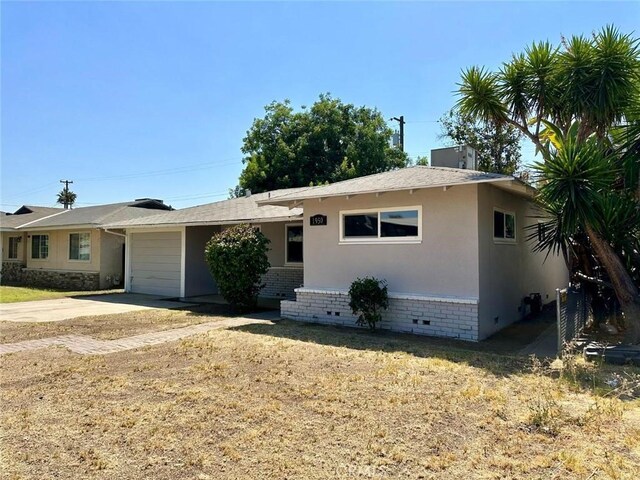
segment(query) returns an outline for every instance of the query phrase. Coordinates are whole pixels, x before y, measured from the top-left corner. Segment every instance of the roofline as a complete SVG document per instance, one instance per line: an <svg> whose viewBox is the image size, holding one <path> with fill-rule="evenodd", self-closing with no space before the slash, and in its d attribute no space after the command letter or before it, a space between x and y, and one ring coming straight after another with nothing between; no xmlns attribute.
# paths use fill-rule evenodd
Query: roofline
<svg viewBox="0 0 640 480"><path fill-rule="evenodd" d="M235 220L203 221L199 222L177 222L167 223L145 224L108 224L98 227L104 229L112 229L116 228L123 229L146 228L188 227L197 226L231 225L247 223L271 223L288 221L293 220L298 220L304 217L302 213L298 215L293 215L277 217L241 219Z"/></svg>
<svg viewBox="0 0 640 480"><path fill-rule="evenodd" d="M19 225L13 228L16 229L21 229L30 225L36 222L51 218L68 212L70 210L64 210L60 211L47 216L36 219L31 221L24 224Z"/></svg>
<svg viewBox="0 0 640 480"><path fill-rule="evenodd" d="M292 202L296 202L319 198L337 197L351 195L353 196L371 194L383 192L390 192L414 190L457 186L484 183L489 183L509 181L510 182L518 182L524 186L534 189L532 187L512 176L506 176L503 178L495 178L457 182L445 182L434 185L418 186L420 185L404 186L396 188L382 188L363 191L355 191L351 192L347 191L323 195L319 194L311 196L299 197L293 195L289 197L287 196L278 197L273 199L260 200L256 202L259 205L288 205Z"/></svg>
<svg viewBox="0 0 640 480"><path fill-rule="evenodd" d="M97 224L72 224L68 225L42 226L35 225L27 227L21 226L18 231L38 231L71 230L90 229L101 228L101 225Z"/></svg>

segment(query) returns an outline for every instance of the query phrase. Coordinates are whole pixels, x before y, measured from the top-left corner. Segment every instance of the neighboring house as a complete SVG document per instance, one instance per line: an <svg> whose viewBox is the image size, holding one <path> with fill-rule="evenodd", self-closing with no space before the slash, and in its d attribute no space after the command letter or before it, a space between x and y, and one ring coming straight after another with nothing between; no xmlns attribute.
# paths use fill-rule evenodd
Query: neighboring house
<svg viewBox="0 0 640 480"><path fill-rule="evenodd" d="M7 217L0 217L3 234L3 272L9 269L4 266L11 264L12 277L3 275L3 282L11 281L29 285L68 289L89 290L111 288L122 283L124 267L124 232L104 228L104 224L148 216L172 209L159 200L145 198L127 202L64 210L58 209L36 219L28 217L39 211L24 214L19 212ZM22 207L33 210L40 207Z"/></svg>
<svg viewBox="0 0 640 480"><path fill-rule="evenodd" d="M355 318L349 309L348 287L357 277L372 276L388 281L390 306L383 316L382 327L398 331L458 338L475 341L483 339L524 316L527 308L523 299L531 293L540 292L544 303L553 301L556 288L567 285L568 273L562 258L532 252L524 226L537 223L537 212L531 200L535 190L513 177L461 169L417 166L292 192L276 197L258 199L258 205L287 207L304 210L304 287L296 289L296 301L281 301L281 313L284 318L332 324L354 325Z"/></svg>
<svg viewBox="0 0 640 480"><path fill-rule="evenodd" d="M0 272L0 280L5 283L16 283L21 280L22 270L26 265L26 256L27 250L26 245L27 236L26 232L17 230L18 227L63 211L63 208L55 208L24 205L13 213L4 213L0 218L0 248L2 252L2 266Z"/></svg>
<svg viewBox="0 0 640 480"><path fill-rule="evenodd" d="M218 289L205 261L204 253L206 244L214 234L233 224L246 223L256 226L271 241L268 256L271 267L263 279L265 285L260 296L275 298L295 298L294 289L302 285L303 277L302 209L277 206L258 206L258 201L285 194L310 189L306 187L301 189L288 189L246 196L173 211L138 219L111 223L106 227L126 229L127 243L125 290L130 292L163 295L169 297L188 297L217 294Z"/></svg>

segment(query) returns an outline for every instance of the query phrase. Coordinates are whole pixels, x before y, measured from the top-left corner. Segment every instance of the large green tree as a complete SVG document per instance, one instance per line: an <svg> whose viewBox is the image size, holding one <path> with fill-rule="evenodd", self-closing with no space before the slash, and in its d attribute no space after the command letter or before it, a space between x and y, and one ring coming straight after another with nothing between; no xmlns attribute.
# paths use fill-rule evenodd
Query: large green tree
<svg viewBox="0 0 640 480"><path fill-rule="evenodd" d="M243 160L245 167L239 179L240 189L248 189L255 193L281 188L297 187L338 181L407 166L408 158L404 152L390 145L390 139L393 133L378 110L366 107L357 107L333 98L328 94L324 94L310 107L295 112L289 101L271 103L265 107L265 117L255 119L244 140L242 151L246 156Z"/></svg>
<svg viewBox="0 0 640 480"><path fill-rule="evenodd" d="M546 42L535 43L507 62L496 73L477 66L464 70L459 88L460 99L457 105L461 113L478 120L513 126L536 145L543 158L538 165L540 191L539 202L556 224L551 234L543 237L552 241L541 241L541 247L560 248L569 253L577 245L588 249L604 269L627 320L627 339L634 343L640 343L640 293L638 287L638 231L632 222L634 213L640 209L638 185L638 143L633 141L640 95L640 58L638 40L609 26L589 37L576 36L563 40L558 47ZM591 277L583 264L579 264L577 273L585 280Z"/></svg>
<svg viewBox="0 0 640 480"><path fill-rule="evenodd" d="M464 115L456 109L452 109L440 118L441 132L440 138L448 140L452 145L468 145L476 150L478 157L478 169L482 171L512 175L520 168L521 153L520 143L522 135L518 129L513 126L502 122L497 124L475 119L468 115Z"/></svg>

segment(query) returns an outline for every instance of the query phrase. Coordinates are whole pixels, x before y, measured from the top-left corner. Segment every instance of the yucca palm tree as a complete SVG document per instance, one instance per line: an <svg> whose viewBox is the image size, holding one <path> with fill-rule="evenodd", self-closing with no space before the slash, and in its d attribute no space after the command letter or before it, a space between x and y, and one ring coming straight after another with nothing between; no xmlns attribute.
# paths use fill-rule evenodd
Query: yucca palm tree
<svg viewBox="0 0 640 480"><path fill-rule="evenodd" d="M538 201L552 221L547 222L546 234L535 248L563 252L568 259L572 245L578 241L591 250L605 269L628 322L627 340L640 344L640 310L638 295L640 280L640 153L640 129L636 120L640 119L640 60L639 39L621 33L611 25L589 37L577 36L563 40L560 48L545 42L536 43L504 64L498 73L474 66L462 72L457 108L463 114L489 122L513 125L535 144L543 159L536 167L540 176Z"/></svg>
<svg viewBox="0 0 640 480"><path fill-rule="evenodd" d="M584 139L580 139L581 124L574 121L566 134L553 124L543 121L544 128L540 136L550 155L545 161L536 163L534 167L541 179L538 190L537 199L549 216L545 226L546 235L538 240L535 250L566 251L571 248L573 239L582 233L587 235L589 243L608 276L611 285L625 315L627 325L626 340L632 343L640 343L640 292L631 272L634 263L630 252L638 253L638 233L640 229L640 203L624 189L611 189L622 174L618 152L609 148L605 142L600 141L595 133Z"/></svg>

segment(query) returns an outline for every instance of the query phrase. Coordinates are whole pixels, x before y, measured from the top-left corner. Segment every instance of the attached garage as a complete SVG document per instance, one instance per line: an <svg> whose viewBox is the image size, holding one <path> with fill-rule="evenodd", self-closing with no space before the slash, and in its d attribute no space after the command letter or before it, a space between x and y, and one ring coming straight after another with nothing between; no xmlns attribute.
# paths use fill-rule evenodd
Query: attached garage
<svg viewBox="0 0 640 480"><path fill-rule="evenodd" d="M182 245L183 231L154 231L152 232L133 232L129 234L127 246L129 253L128 257L130 262L129 269L130 274L128 292L161 295L169 297L182 297Z"/></svg>

